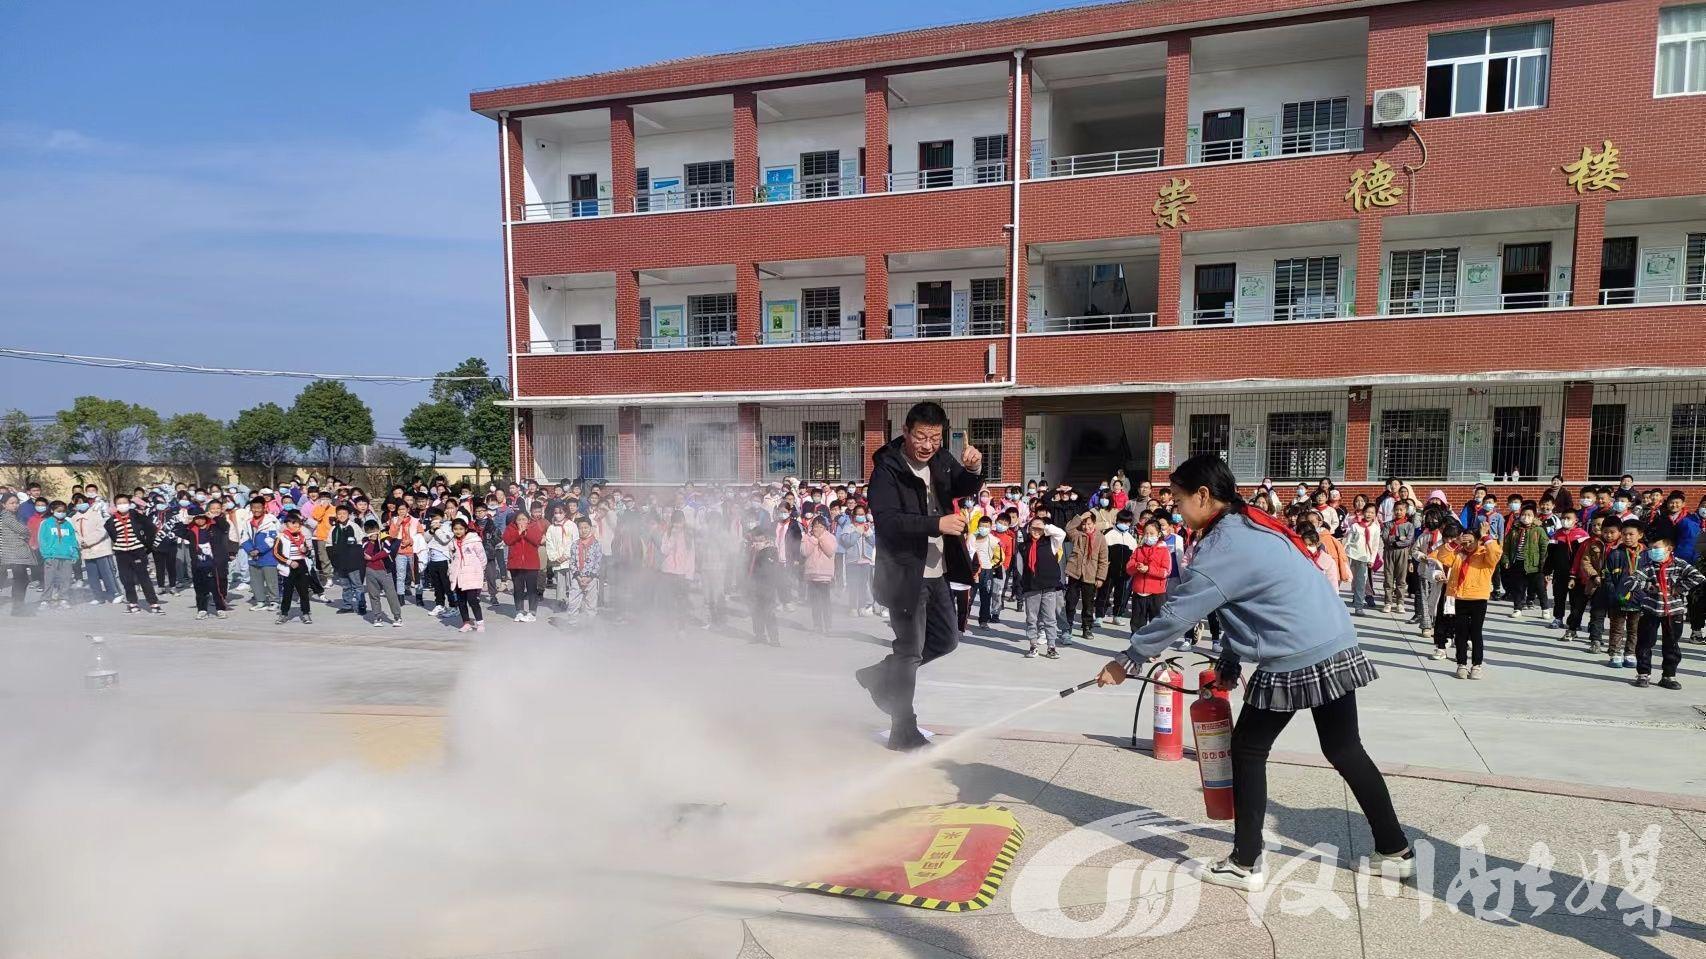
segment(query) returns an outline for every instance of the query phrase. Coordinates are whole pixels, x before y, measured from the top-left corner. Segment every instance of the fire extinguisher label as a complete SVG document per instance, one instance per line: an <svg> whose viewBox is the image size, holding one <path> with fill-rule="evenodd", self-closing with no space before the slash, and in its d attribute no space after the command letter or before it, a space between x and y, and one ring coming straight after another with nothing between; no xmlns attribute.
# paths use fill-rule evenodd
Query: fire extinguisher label
<svg viewBox="0 0 1706 959"><path fill-rule="evenodd" d="M1173 705L1169 696L1157 696L1153 727L1156 734L1169 734L1173 732L1175 719Z"/></svg>
<svg viewBox="0 0 1706 959"><path fill-rule="evenodd" d="M1194 739L1204 788L1220 788L1233 786L1232 765L1230 759L1230 742L1232 725L1230 720L1215 720L1208 722L1194 724Z"/></svg>

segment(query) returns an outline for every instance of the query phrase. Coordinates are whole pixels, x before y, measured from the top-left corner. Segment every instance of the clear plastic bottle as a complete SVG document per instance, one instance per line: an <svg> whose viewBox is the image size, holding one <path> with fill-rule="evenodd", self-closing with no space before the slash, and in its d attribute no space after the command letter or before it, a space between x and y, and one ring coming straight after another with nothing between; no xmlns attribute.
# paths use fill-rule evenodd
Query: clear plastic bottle
<svg viewBox="0 0 1706 959"><path fill-rule="evenodd" d="M119 676L111 654L102 636L90 635L91 665L84 678L85 688L91 691L99 691L116 689L119 683Z"/></svg>

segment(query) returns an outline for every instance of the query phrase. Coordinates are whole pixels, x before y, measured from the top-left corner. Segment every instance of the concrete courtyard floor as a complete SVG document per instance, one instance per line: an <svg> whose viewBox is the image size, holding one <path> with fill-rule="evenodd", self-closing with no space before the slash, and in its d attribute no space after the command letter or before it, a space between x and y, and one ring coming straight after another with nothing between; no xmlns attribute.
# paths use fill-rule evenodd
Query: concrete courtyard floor
<svg viewBox="0 0 1706 959"><path fill-rule="evenodd" d="M1357 622L1382 678L1359 697L1364 742L1386 772L1399 812L1430 869L1404 885L1357 874L1357 861L1372 850L1366 824L1340 779L1321 761L1310 722L1299 719L1282 736L1270 773L1268 894L1253 897L1197 883L1181 865L1192 857L1225 855L1230 824L1206 821L1193 762L1164 763L1128 746L1135 687L1085 692L1026 714L1021 727L957 736L1090 676L1122 642L1112 628L1064 650L1061 660L1026 660L1012 628L973 629L959 651L924 670L917 699L923 724L945 734L938 759L887 785L887 804L998 803L1012 809L1027 837L993 904L977 912L950 914L777 888L723 888L661 910L632 955L759 957L1190 956L1573 955L1706 956L1706 751L1704 647L1686 646L1681 692L1629 687L1632 671L1610 669L1538 622L1491 616L1486 680L1459 682L1412 628L1380 614ZM246 746L237 760L246 776L288 775L351 759L397 773L445 763L445 710L471 646L521 636L544 643L610 643L610 636L493 616L484 636L462 635L412 609L404 629L375 629L319 606L314 624L274 626L271 615L238 610L227 620L193 621L181 596L164 617L127 616L109 605L0 621L0 698L26 702L50 686L76 687L87 659L84 633L103 634L117 659L127 702L163 710L193 708ZM880 657L887 627L875 618L843 616L828 637L807 633L804 609L787 616L782 649L751 646L737 627L691 631L709 654L810 690L844 691L852 668ZM588 954L551 941L494 945L487 954L550 957Z"/></svg>

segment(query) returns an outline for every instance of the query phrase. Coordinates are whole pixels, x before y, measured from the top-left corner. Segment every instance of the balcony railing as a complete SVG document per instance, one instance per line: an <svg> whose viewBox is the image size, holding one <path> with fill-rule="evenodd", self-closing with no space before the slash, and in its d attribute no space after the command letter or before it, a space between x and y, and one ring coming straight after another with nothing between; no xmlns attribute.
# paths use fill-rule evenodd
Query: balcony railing
<svg viewBox="0 0 1706 959"><path fill-rule="evenodd" d="M1005 332L1005 315L998 319L975 319L957 324L950 320L940 320L904 322L895 323L890 330L890 339L931 338L944 338L958 336L982 336L999 335Z"/></svg>
<svg viewBox="0 0 1706 959"><path fill-rule="evenodd" d="M1493 312L1503 310L1557 308L1570 306L1572 298L1571 290L1550 292L1452 295L1428 297L1410 297L1388 302L1385 312L1390 315L1440 314L1484 312Z"/></svg>
<svg viewBox="0 0 1706 959"><path fill-rule="evenodd" d="M1706 302L1706 282L1691 284L1617 288L1602 288L1599 293L1599 304L1604 305L1617 305L1682 302Z"/></svg>
<svg viewBox="0 0 1706 959"><path fill-rule="evenodd" d="M1007 165L1005 161L989 161L969 166L936 168L887 174L887 185L890 192L899 192L980 184L1000 183L1007 181Z"/></svg>
<svg viewBox="0 0 1706 959"><path fill-rule="evenodd" d="M860 330L838 326L797 329L788 333L765 332L763 340L766 344L841 342L845 340L855 340L860 338Z"/></svg>
<svg viewBox="0 0 1706 959"><path fill-rule="evenodd" d="M611 351L615 349L615 338L571 338L567 339L531 340L531 351L535 353L571 353Z"/></svg>
<svg viewBox="0 0 1706 959"><path fill-rule="evenodd" d="M1279 306L1266 306L1241 309L1234 305L1193 309L1191 318L1194 325L1270 322L1337 318L1351 315L1351 303L1340 303L1335 297Z"/></svg>
<svg viewBox="0 0 1706 959"><path fill-rule="evenodd" d="M652 191L641 191L636 194L634 212L654 212L719 207L733 205L735 201L735 192L733 184L724 183L686 187L678 190Z"/></svg>
<svg viewBox="0 0 1706 959"><path fill-rule="evenodd" d="M525 204L523 208L523 219L528 221L541 220L552 220L606 216L610 215L613 211L612 199L608 197L604 198L542 202Z"/></svg>
<svg viewBox="0 0 1706 959"><path fill-rule="evenodd" d="M858 195L864 193L864 178L860 176L828 176L824 177L809 177L796 182L759 184L755 189L755 202L761 203L797 200L822 199L832 197Z"/></svg>
<svg viewBox="0 0 1706 959"><path fill-rule="evenodd" d="M1187 153L1187 162L1193 164L1199 163L1272 158L1349 150L1361 150L1363 143L1363 130L1359 128L1345 128L1297 133L1278 133L1266 136L1202 142L1190 144Z"/></svg>
<svg viewBox="0 0 1706 959"><path fill-rule="evenodd" d="M644 350L673 350L736 345L737 335L733 329L686 334L641 336L638 342L638 348Z"/></svg>
<svg viewBox="0 0 1706 959"><path fill-rule="evenodd" d="M1146 328L1156 326L1156 313L1121 313L1063 317L1044 317L1028 320L1027 332L1034 333L1087 332L1124 330Z"/></svg>
<svg viewBox="0 0 1706 959"><path fill-rule="evenodd" d="M1033 178L1049 178L1132 171L1158 167L1162 165L1162 148L1154 147L1057 157L1050 157L1042 165L1032 161L1029 165L1029 175Z"/></svg>

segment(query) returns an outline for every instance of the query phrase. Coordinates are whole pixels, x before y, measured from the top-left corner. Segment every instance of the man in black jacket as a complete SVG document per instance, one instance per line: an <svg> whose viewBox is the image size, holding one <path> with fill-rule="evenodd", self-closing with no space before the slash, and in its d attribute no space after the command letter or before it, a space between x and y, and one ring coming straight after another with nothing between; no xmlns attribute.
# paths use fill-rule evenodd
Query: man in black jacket
<svg viewBox="0 0 1706 959"><path fill-rule="evenodd" d="M920 402L906 416L903 434L879 449L872 459L868 498L877 533L873 596L889 612L894 638L891 655L856 674L877 705L892 717L889 747L896 750L917 748L927 743L918 729L913 704L918 667L951 651L959 644L958 616L948 583L972 584L974 571L963 538L967 524L964 514L952 508L959 497L975 495L982 485L980 452L968 443L957 462L947 449L947 415L937 402Z"/></svg>

